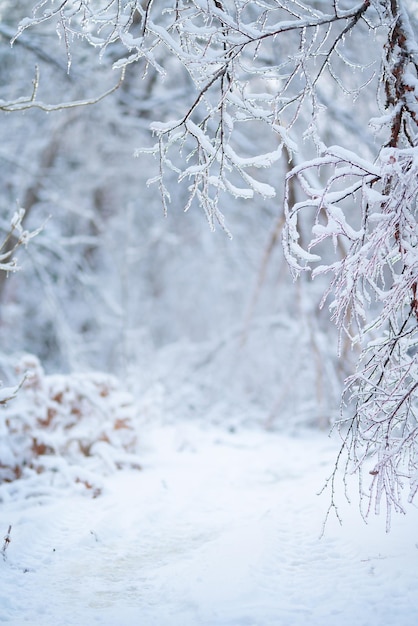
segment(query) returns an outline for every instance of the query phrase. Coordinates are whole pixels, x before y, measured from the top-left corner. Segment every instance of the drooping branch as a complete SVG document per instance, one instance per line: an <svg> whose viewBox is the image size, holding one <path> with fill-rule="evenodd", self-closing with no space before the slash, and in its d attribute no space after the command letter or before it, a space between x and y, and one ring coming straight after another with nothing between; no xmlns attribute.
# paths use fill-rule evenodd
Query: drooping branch
<svg viewBox="0 0 418 626"><path fill-rule="evenodd" d="M418 112L417 43L402 3L394 0L385 6L388 31L381 81L385 94L385 110L382 117L373 120L374 127L387 132L388 139L375 163L370 163L354 154L337 148L328 148L321 157L294 169L288 179L297 178L306 197L301 203L286 205L287 223L284 240L287 257L295 272L313 269L313 276L330 273L332 277L323 300L331 298L332 316L341 331L363 347L356 372L346 380L343 405L350 408L349 416L343 413L339 426L342 437L342 448L330 483L333 487L338 466L345 451L347 460L346 470L359 473L361 497L366 498L362 483L364 466L372 462L370 488L366 501L365 514L373 507L379 512L382 499L386 501L388 529L392 510L404 512L402 493L405 481L409 483L409 500L413 498L417 490L418 454L418 325L417 321L418 239L417 213L418 177ZM342 260L319 264L319 257L312 254L318 249L324 257L324 245L329 241L335 246L339 240L345 240L349 250ZM298 245L299 223L308 210L311 214L313 237L306 251ZM333 171L323 188L312 186L309 172L319 170ZM355 229L352 225L360 212Z"/></svg>

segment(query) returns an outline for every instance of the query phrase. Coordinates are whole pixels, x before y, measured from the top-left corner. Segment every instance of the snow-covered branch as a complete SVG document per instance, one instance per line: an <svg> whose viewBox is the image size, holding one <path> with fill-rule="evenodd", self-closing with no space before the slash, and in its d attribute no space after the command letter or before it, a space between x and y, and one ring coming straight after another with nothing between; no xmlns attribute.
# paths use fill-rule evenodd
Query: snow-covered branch
<svg viewBox="0 0 418 626"><path fill-rule="evenodd" d="M286 256L293 271L312 270L313 276L330 273L331 279L322 302L329 298L332 317L342 333L347 334L353 343L360 343L362 351L356 372L346 379L344 399L352 416L342 418L340 425L343 431L348 426L343 442L352 470L361 474L366 459L374 458L367 509L373 504L378 511L383 496L386 501L389 527L391 510L403 511L402 490L405 482L409 482L411 500L417 491L418 451L417 423L418 377L418 248L417 204L418 184L418 91L416 54L417 46L403 3L392 1L385 14L390 23L382 68L382 83L385 95L385 111L381 118L372 120L373 127L386 131L387 141L375 162L369 162L339 147L325 149L322 156L293 169L288 176L288 182L297 179L306 199L292 205L286 202L287 225L284 234ZM306 246L300 245L300 223L310 215L312 238ZM317 184L314 172L327 172L326 184ZM333 259L326 244L332 241Z"/></svg>
<svg viewBox="0 0 418 626"><path fill-rule="evenodd" d="M96 104L116 91L122 85L124 78L124 67L122 69L120 77L116 84L109 89L95 97L80 100L66 101L55 104L47 103L37 100L37 95L39 84L39 72L37 67L33 83L33 87L32 94L28 97L23 97L16 100L8 101L0 100L0 111L9 112L24 111L30 109L38 109L47 112L59 111L87 106Z"/></svg>
<svg viewBox="0 0 418 626"><path fill-rule="evenodd" d="M365 0L353 6L331 2L311 6L294 0L272 4L257 0L249 4L246 0L200 1L166 0L162 3L126 0L90 3L65 1L58 3L43 1L35 4L31 16L21 20L15 41L30 28L49 21L56 23L66 45L69 67L71 63L71 43L75 37L82 38L100 50L101 56L112 55L115 67L125 67L135 62L141 62L145 70L164 76L167 57L177 60L176 70L193 83L195 96L179 117L173 102L173 121L158 121L151 126L158 140L152 151L159 161L159 174L149 181L158 183L165 210L170 196L166 181L166 172L175 171L180 181L188 180L190 184L186 210L196 200L204 209L212 227L217 222L225 225L219 202L228 194L247 199L259 194L267 199L273 197L276 191L266 180L262 170L272 167L280 157L283 145L292 154L298 146L289 133L301 117L306 116L308 133L316 140L317 134L312 123L320 110L317 91L322 80L339 75L337 67L341 63L350 67L354 64L344 52L346 38L359 27L365 34L372 27L362 19L370 10L371 0ZM270 150L261 154L236 140L249 124L256 124L260 133L270 133ZM380 21L374 12L370 20Z"/></svg>
<svg viewBox="0 0 418 626"><path fill-rule="evenodd" d="M41 228L31 231L25 230L22 225L25 214L24 209L18 209L13 216L10 225L10 230L6 235L0 247L0 271L11 272L16 272L19 268L16 260L13 256L16 250L21 246L26 246L32 238L39 234ZM14 241L11 247L8 245L10 241Z"/></svg>

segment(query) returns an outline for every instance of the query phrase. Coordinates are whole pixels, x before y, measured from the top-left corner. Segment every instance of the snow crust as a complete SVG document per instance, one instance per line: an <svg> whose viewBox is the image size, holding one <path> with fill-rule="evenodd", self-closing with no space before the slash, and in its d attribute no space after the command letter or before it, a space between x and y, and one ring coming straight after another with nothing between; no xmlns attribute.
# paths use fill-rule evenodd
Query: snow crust
<svg viewBox="0 0 418 626"><path fill-rule="evenodd" d="M322 433L307 431L294 437L253 429L230 432L222 428L181 423L175 426L145 427L142 445L143 471L125 470L107 477L103 495L94 500L66 491L58 494L40 482L40 490L28 499L15 499L2 504L2 533L11 525L10 540L0 562L0 591L1 621L11 625L72 626L83 624L107 626L328 626L415 626L418 622L418 596L416 592L416 574L418 562L417 511L412 506L407 516L394 519L390 536L385 534L383 518L372 518L366 527L354 502L351 507L341 502L342 527L332 518L320 539L328 496L316 496L335 459L336 444Z"/></svg>

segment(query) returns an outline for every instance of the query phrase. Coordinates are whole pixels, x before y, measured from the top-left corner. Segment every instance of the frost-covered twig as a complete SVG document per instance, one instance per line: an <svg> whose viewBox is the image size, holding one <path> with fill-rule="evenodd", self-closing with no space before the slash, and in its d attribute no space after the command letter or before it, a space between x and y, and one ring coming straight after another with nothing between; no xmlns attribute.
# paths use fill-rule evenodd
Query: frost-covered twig
<svg viewBox="0 0 418 626"><path fill-rule="evenodd" d="M21 246L26 246L32 238L39 234L43 227L41 227L33 231L24 230L22 224L25 214L25 209L18 209L14 214L11 221L9 230L0 246L0 270L6 272L16 272L19 268L16 260L13 256L14 252ZM13 242L11 247L8 245L11 240Z"/></svg>
<svg viewBox="0 0 418 626"><path fill-rule="evenodd" d="M4 538L4 542L2 548L2 552L3 560L7 559L6 551L11 541L11 531L12 527L13 526L9 525L8 530Z"/></svg>
<svg viewBox="0 0 418 626"><path fill-rule="evenodd" d="M61 111L67 109L79 108L96 104L109 96L119 89L123 82L125 70L123 67L121 72L120 77L116 84L104 92L92 98L62 102L56 104L46 103L36 99L39 83L39 72L37 67L33 84L33 90L30 97L24 97L11 101L0 100L0 111L11 112L24 111L30 109L38 109L46 112Z"/></svg>

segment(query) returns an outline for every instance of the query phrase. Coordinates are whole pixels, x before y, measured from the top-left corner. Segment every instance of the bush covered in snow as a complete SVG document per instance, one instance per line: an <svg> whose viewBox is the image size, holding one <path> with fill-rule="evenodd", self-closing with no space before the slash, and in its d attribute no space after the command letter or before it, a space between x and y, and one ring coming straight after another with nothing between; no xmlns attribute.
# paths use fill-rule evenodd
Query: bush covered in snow
<svg viewBox="0 0 418 626"><path fill-rule="evenodd" d="M95 496L100 493L100 475L125 467L140 468L137 455L137 432L135 426L136 410L130 395L122 391L118 382L114 377L99 373L90 374L46 375L37 357L27 355L21 359L17 369L19 374L25 378L16 398L2 407L0 414L0 483L11 482L17 479L45 473L49 474L52 482L68 483L73 482L82 484Z"/></svg>

